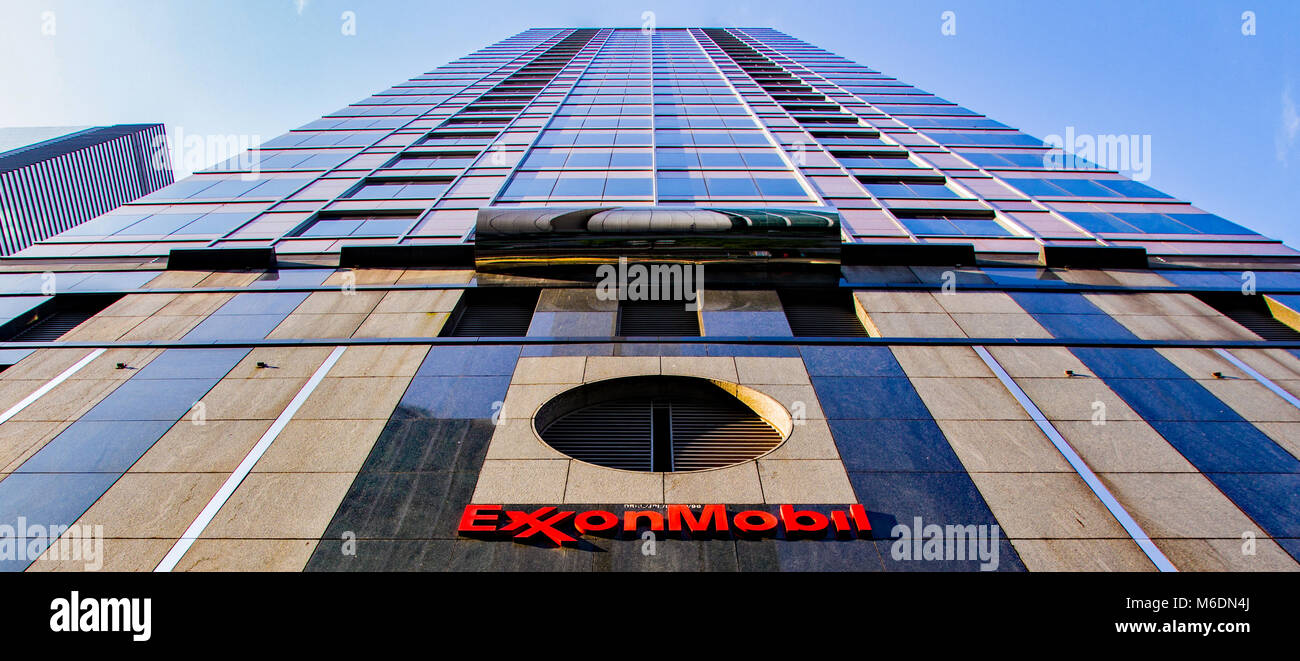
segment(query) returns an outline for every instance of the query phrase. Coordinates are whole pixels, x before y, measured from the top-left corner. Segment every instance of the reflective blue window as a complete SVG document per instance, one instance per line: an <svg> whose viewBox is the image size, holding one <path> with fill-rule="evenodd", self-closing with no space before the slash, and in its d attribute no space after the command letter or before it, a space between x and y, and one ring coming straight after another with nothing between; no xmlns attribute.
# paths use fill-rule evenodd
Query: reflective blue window
<svg viewBox="0 0 1300 661"><path fill-rule="evenodd" d="M605 168L609 167L611 154L611 150L607 149L574 149L570 153L564 165L570 168Z"/></svg>
<svg viewBox="0 0 1300 661"><path fill-rule="evenodd" d="M1134 233L1137 229L1120 221L1110 214L1090 212L1064 212L1064 216L1087 231L1097 233ZM1028 191L1024 191L1034 195L1039 194Z"/></svg>
<svg viewBox="0 0 1300 661"><path fill-rule="evenodd" d="M762 150L760 151L744 151L740 152L747 167L756 168L779 167L786 167L781 158L775 151Z"/></svg>
<svg viewBox="0 0 1300 661"><path fill-rule="evenodd" d="M1192 234L1197 232L1191 228L1178 222L1171 218L1162 214L1152 213L1125 213L1121 212L1113 214L1119 219L1135 227L1142 232L1153 233L1178 234Z"/></svg>
<svg viewBox="0 0 1300 661"><path fill-rule="evenodd" d="M799 183L794 177L772 177L756 176L754 180L763 196L768 197L803 197L807 195Z"/></svg>
<svg viewBox="0 0 1300 661"><path fill-rule="evenodd" d="M710 195L714 197L753 196L758 195L758 190L752 178L748 177L731 177L711 176L706 178L707 187Z"/></svg>
<svg viewBox="0 0 1300 661"><path fill-rule="evenodd" d="M571 177L563 177L558 179L552 192L552 196L599 197L603 194L605 178Z"/></svg>
<svg viewBox="0 0 1300 661"><path fill-rule="evenodd" d="M702 167L709 168L739 168L744 167L744 161L740 154L734 151L714 150L706 150L700 152L698 156Z"/></svg>
<svg viewBox="0 0 1300 661"><path fill-rule="evenodd" d="M1120 195L1127 197L1156 198L1169 198L1170 196L1155 189L1135 181L1125 180L1098 180L1097 183L1110 189L1115 191Z"/></svg>
<svg viewBox="0 0 1300 661"><path fill-rule="evenodd" d="M695 197L709 195L702 176L686 172L670 171L660 171L657 176L658 191L661 197Z"/></svg>
<svg viewBox="0 0 1300 661"><path fill-rule="evenodd" d="M876 197L887 198L941 198L948 199L961 197L956 193L942 184L904 183L867 183L863 185Z"/></svg>
<svg viewBox="0 0 1300 661"><path fill-rule="evenodd" d="M556 183L557 176L553 173L519 172L512 178L510 183L502 195L503 198L542 197L549 196Z"/></svg>
<svg viewBox="0 0 1300 661"><path fill-rule="evenodd" d="M611 154L610 167L621 168L649 168L652 163L652 156L648 150L639 150L617 149Z"/></svg>
<svg viewBox="0 0 1300 661"><path fill-rule="evenodd" d="M1201 213L1199 214L1168 214L1171 218L1197 231L1209 234L1240 235L1253 235L1257 233L1213 214Z"/></svg>
<svg viewBox="0 0 1300 661"><path fill-rule="evenodd" d="M564 166L569 154L569 149L559 149L535 148L529 152L527 157L524 161L522 167L531 168L544 168L551 167L558 168Z"/></svg>
<svg viewBox="0 0 1300 661"><path fill-rule="evenodd" d="M219 212L207 214L175 231L174 234L190 235L197 234L204 234L225 235L252 219L257 214L252 212L234 213Z"/></svg>
<svg viewBox="0 0 1300 661"><path fill-rule="evenodd" d="M1113 190L1103 187L1089 180L1077 179L1050 179L1049 182L1064 190L1070 195L1086 197L1115 197L1120 195Z"/></svg>
<svg viewBox="0 0 1300 661"><path fill-rule="evenodd" d="M653 194L653 183L651 178L611 178L606 180L604 190L604 196L649 196Z"/></svg>

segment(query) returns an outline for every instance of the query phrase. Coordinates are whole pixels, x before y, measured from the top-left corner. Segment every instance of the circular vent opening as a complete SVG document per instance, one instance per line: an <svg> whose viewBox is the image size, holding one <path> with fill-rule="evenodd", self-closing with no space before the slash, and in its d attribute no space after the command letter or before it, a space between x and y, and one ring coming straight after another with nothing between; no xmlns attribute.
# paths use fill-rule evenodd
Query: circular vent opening
<svg viewBox="0 0 1300 661"><path fill-rule="evenodd" d="M534 422L538 434L549 446L577 460L611 468L636 471L675 472L715 469L748 461L772 451L787 438L792 428L791 416L776 400L755 390L734 383L684 376L646 376L612 379L584 385L557 395L538 410Z"/></svg>

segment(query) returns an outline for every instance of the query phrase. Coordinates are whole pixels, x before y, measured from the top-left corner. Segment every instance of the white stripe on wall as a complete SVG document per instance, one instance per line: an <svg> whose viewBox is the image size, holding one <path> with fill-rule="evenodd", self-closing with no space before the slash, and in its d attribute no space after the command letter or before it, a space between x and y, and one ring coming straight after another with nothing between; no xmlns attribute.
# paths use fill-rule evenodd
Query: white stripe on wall
<svg viewBox="0 0 1300 661"><path fill-rule="evenodd" d="M988 351L984 346L974 346L975 351L1017 400L1026 412L1110 512L1158 569L1163 572L1173 572L1178 571L1127 511L1109 491L1078 453L1069 444L1034 403Z"/></svg>
<svg viewBox="0 0 1300 661"><path fill-rule="evenodd" d="M262 456L345 351L346 347L339 346L335 348L260 439L157 566L154 572L170 572L191 547Z"/></svg>

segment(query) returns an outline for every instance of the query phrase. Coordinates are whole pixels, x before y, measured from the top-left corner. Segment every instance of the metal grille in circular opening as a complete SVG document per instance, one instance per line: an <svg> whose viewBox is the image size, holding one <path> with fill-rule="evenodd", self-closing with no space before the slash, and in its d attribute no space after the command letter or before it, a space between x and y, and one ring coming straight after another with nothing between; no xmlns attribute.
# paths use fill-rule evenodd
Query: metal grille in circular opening
<svg viewBox="0 0 1300 661"><path fill-rule="evenodd" d="M771 398L736 384L689 377L651 376L614 379L585 385L557 396L539 410L535 423L540 436L548 445L575 459L610 468L640 471L693 471L723 467L747 461L770 452L784 440L789 430L789 414ZM756 404L758 411L745 402Z"/></svg>

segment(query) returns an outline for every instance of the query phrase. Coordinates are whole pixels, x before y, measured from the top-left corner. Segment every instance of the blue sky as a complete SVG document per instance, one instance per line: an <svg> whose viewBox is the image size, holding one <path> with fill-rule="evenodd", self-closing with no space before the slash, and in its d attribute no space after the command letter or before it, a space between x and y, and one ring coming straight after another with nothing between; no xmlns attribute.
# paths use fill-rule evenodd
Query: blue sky
<svg viewBox="0 0 1300 661"><path fill-rule="evenodd" d="M643 12L652 11L659 26L771 26L1040 137L1056 134L1150 135L1150 185L1300 248L1300 1L1057 0L1034 2L1012 0L728 2L701 1L439 2L406 0L7 0L1 29L0 126L75 125L163 121L171 135L246 135L267 139L485 45L534 26L641 26ZM356 35L342 35L344 11L355 12ZM941 34L945 11L955 13L955 35ZM1254 35L1242 34L1246 11L1254 12Z"/></svg>

